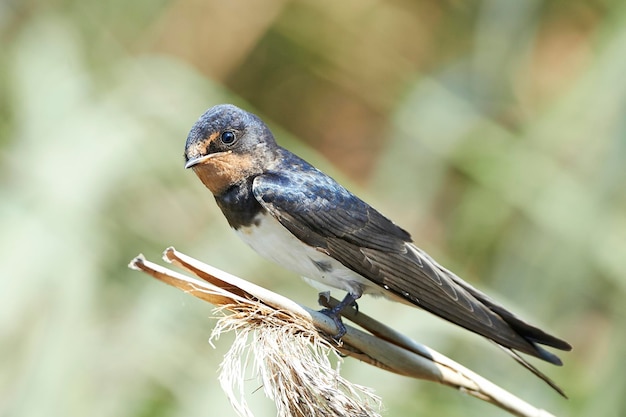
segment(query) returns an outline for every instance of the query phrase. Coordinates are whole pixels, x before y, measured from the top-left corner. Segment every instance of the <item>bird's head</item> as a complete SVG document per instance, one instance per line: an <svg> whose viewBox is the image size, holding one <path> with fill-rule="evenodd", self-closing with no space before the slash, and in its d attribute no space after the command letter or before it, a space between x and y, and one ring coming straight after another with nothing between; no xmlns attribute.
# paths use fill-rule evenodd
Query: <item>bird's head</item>
<svg viewBox="0 0 626 417"><path fill-rule="evenodd" d="M271 162L277 145L270 130L260 118L233 105L223 104L212 107L203 114L194 125L188 135L185 148L185 168L192 168L200 179L214 195L219 195L230 187L262 172Z"/></svg>

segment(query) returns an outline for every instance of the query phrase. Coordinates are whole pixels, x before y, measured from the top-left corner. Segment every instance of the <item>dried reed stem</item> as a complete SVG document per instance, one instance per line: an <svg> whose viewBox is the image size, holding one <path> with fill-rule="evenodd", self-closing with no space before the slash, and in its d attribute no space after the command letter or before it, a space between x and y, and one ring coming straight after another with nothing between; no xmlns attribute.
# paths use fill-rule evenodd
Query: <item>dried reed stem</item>
<svg viewBox="0 0 626 417"><path fill-rule="evenodd" d="M331 365L329 358L330 354L351 356L388 371L415 378L439 382L491 403L519 417L551 417L548 412L538 409L437 352L412 340L361 312L346 311L344 316L364 328L367 332L348 326L346 334L339 345L329 336L338 333L335 325L327 316L256 285L187 256L170 247L164 253L164 260L190 272L203 281L173 271L148 261L141 255L132 260L129 266L213 304L223 313L226 309L233 314L221 317L212 335L212 341L225 331L235 330L236 339L221 366L220 382L239 415L248 417L252 415L245 402L243 384L249 369L261 380L266 395L276 403L279 416L377 416L379 401L368 389L345 381Z"/></svg>

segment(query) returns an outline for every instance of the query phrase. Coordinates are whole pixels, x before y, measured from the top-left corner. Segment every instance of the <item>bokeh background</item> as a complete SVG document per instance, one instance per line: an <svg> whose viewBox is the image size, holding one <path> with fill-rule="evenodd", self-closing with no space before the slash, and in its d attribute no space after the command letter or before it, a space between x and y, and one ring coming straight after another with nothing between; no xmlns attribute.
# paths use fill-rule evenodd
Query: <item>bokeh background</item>
<svg viewBox="0 0 626 417"><path fill-rule="evenodd" d="M128 261L141 252L154 261L168 245L314 307L317 293L291 274L260 259L231 233L209 193L183 165L183 145L190 126L207 107L229 101L259 114L271 125L280 143L326 170L412 233L418 244L450 268L518 313L571 342L576 349L563 355L564 368L539 364L571 397L565 401L486 341L420 311L378 300L362 300L361 309L468 366L525 399L560 416L625 416L626 408L626 3L615 0L559 1L522 0L446 1L427 0L259 1L160 0L156 1L2 0L0 4L0 410L2 416L234 416L217 382L217 368L230 340L224 336L214 349L206 342L214 323L212 307L129 269ZM348 359L341 365L344 377L374 389L383 399L387 416L506 415L502 411L444 387L392 375ZM258 417L275 415L275 409L252 380L248 398Z"/></svg>

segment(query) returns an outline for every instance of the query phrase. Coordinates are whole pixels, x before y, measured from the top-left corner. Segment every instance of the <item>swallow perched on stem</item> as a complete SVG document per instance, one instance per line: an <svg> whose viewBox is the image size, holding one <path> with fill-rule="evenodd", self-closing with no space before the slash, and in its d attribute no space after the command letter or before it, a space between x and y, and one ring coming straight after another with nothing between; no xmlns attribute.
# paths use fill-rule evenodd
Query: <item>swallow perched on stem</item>
<svg viewBox="0 0 626 417"><path fill-rule="evenodd" d="M504 349L523 365L564 395L554 383L517 353L521 352L557 365L563 364L560 359L540 345L563 350L572 350L568 343L524 321L442 266L413 243L410 234L326 175L302 159L277 144L272 133L260 118L235 106L226 104L214 106L203 114L188 133L185 150L185 168L191 168L211 192L231 227L250 246L262 256L306 278L348 292L336 308L324 310L335 322L340 330L337 339L346 331L340 317L341 309L353 304L364 294L378 295L424 309L442 318L493 341Z"/></svg>

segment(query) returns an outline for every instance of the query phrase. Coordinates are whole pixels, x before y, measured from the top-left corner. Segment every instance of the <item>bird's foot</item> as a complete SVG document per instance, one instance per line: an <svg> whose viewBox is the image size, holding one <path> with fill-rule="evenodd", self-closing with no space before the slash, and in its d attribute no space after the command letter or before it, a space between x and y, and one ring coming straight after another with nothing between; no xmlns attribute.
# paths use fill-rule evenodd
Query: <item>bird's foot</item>
<svg viewBox="0 0 626 417"><path fill-rule="evenodd" d="M347 331L346 327L343 323L339 314L333 311L335 309L323 309L319 311L332 319L338 330L338 332L332 337L335 341L339 342L341 338L345 335Z"/></svg>
<svg viewBox="0 0 626 417"><path fill-rule="evenodd" d="M328 307L319 311L329 317L330 317L338 328L338 333L332 337L338 341L344 336L347 330L341 319L341 311L348 306L352 306L358 311L358 305L355 301L361 296L354 294L348 293L341 302L340 302L335 306L329 309L330 296L330 292L321 292L318 301L322 306Z"/></svg>
<svg viewBox="0 0 626 417"><path fill-rule="evenodd" d="M330 304L331 296L330 291L326 291L318 293L318 304L323 307L327 307L323 310L330 310L331 308ZM359 310L359 306L356 300L360 297L356 295L347 294L346 299L349 295L352 300L349 304L344 304L345 298L341 303L342 306L340 310L348 306L352 307L356 310L357 314Z"/></svg>
<svg viewBox="0 0 626 417"><path fill-rule="evenodd" d="M325 292L320 292L318 295L318 304L324 307L329 308L330 301L331 297L331 295L330 291L323 291Z"/></svg>

